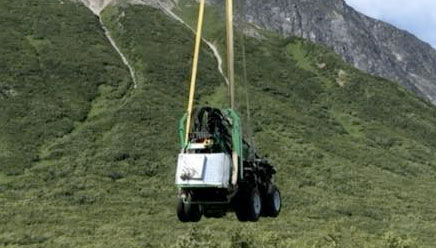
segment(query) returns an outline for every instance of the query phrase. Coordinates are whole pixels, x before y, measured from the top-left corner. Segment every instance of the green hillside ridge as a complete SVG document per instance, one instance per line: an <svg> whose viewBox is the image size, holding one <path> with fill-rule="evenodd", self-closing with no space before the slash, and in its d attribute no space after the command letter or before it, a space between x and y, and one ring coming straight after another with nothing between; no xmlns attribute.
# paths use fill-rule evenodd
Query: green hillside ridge
<svg viewBox="0 0 436 248"><path fill-rule="evenodd" d="M204 219L198 224L180 224L175 214L176 190L174 183L174 170L178 151L176 130L178 119L185 110L194 36L191 31L159 10L144 6L112 6L103 11L103 19L112 35L135 69L139 83L137 89L133 89L128 70L105 37L97 18L83 6L75 3L47 4L46 0L34 0L30 5L16 1L0 2L0 127L0 246L11 247L342 247L432 247L436 241L434 199L436 187L436 108L391 82L365 74L346 64L328 49L295 38L285 39L273 33L261 32L262 39L245 37L248 77L248 85L242 85L241 40L236 40L236 64L239 106L238 110L244 115L244 91L248 91L251 100L252 124L258 153L266 156L278 168L277 181L284 199L282 213L278 219L263 219L257 223L247 224L239 223L231 212L224 219ZM226 88L212 52L204 45L201 53L197 102L222 106L226 104ZM210 21L222 18L217 11L207 7L206 37L224 48L224 26ZM175 12L189 21L196 8L183 5Z"/></svg>

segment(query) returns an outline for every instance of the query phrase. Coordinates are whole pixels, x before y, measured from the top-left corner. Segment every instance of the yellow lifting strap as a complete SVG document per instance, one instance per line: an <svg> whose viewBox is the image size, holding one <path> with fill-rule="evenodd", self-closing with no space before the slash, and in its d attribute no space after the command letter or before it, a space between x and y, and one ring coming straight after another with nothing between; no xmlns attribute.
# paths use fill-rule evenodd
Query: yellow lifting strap
<svg viewBox="0 0 436 248"><path fill-rule="evenodd" d="M227 0L226 3L226 31L227 43L227 68L229 84L230 107L230 108L235 109L235 99L234 76L234 51L233 28L233 0Z"/></svg>
<svg viewBox="0 0 436 248"><path fill-rule="evenodd" d="M188 143L191 124L192 113L194 100L195 91L197 74L198 68L199 54L201 45L204 16L205 0L200 0L199 14L198 19L196 34L195 44L194 51L194 55L192 69L189 98L187 114L186 129L186 134L185 141Z"/></svg>
<svg viewBox="0 0 436 248"><path fill-rule="evenodd" d="M196 36L192 69L192 73L191 77L189 98L188 105L186 127L186 132L185 141L188 142L190 130L194 99L198 67L199 55L201 44L202 38L202 34L204 19L205 0L200 0L199 12L197 25ZM229 83L230 109L235 109L235 100L234 77L234 52L233 29L233 0L226 0L226 22L227 44L227 68Z"/></svg>
<svg viewBox="0 0 436 248"><path fill-rule="evenodd" d="M196 36L194 51L194 55L192 69L189 98L187 114L186 126L186 130L185 143L189 142L189 135L191 126L191 122L193 107L197 75L198 68L199 54L201 45L203 24L204 22L204 16L205 0L200 0L199 12L197 25ZM234 52L233 29L233 0L226 0L226 16L227 50L227 68L229 83L230 109L235 109L235 100L234 77ZM231 181L232 185L236 185L238 177L238 155L235 149L232 152L232 164L234 165L232 169L232 176Z"/></svg>

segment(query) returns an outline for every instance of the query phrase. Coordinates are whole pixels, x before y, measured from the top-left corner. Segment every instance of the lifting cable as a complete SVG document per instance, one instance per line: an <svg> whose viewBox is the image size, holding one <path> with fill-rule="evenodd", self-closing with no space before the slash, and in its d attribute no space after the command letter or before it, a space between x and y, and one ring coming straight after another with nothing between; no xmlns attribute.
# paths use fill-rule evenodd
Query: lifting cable
<svg viewBox="0 0 436 248"><path fill-rule="evenodd" d="M200 0L199 14L198 19L196 34L193 63L192 66L192 70L190 86L190 91L189 95L187 115L186 126L186 131L185 142L188 142L190 130L193 107L195 92L196 83L198 67L199 55L201 44L202 32L204 19L205 0Z"/></svg>
<svg viewBox="0 0 436 248"><path fill-rule="evenodd" d="M186 123L186 131L185 142L187 142L189 138L193 108L198 68L199 55L204 21L205 0L200 0L198 19L196 33L191 79ZM232 0L227 0L227 19L226 23L227 33L227 56L231 56L232 58L228 59L228 75L230 83L229 87L230 101L230 107L234 109L235 107L234 95L235 95L233 82L234 80L233 61L233 25ZM249 138L250 151L248 156L253 156L255 153L255 149L254 140L251 122L251 116L248 85L246 59L245 42L243 29L241 35L242 57L243 74L242 87L245 88L245 97L247 116L247 135ZM240 15L243 19L244 10L242 0L238 1Z"/></svg>
<svg viewBox="0 0 436 248"><path fill-rule="evenodd" d="M251 114L250 105L248 81L247 71L246 54L245 43L244 32L244 28L241 20L241 30L240 35L242 51L242 60L243 74L243 78L241 86L244 88L246 108L247 118L247 124L246 122L248 140L250 149L249 154L251 160L256 152L254 140L254 136L251 123ZM240 19L243 19L245 12L244 4L242 0L238 0L238 4L237 5Z"/></svg>

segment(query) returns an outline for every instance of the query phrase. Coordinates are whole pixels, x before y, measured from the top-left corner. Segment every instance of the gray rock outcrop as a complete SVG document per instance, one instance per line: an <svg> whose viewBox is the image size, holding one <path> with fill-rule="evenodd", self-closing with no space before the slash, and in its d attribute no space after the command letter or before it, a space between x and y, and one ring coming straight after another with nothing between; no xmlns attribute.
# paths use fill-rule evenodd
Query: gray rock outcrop
<svg viewBox="0 0 436 248"><path fill-rule="evenodd" d="M276 31L286 36L296 36L329 46L337 53L341 55L345 61L366 72L387 78L400 83L427 99L436 105L436 51L428 44L420 40L413 35L384 22L370 18L356 11L346 4L344 0L243 0L242 11L236 11L237 15L242 16L245 21L265 29ZM209 0L210 3L217 3L224 4L224 0Z"/></svg>

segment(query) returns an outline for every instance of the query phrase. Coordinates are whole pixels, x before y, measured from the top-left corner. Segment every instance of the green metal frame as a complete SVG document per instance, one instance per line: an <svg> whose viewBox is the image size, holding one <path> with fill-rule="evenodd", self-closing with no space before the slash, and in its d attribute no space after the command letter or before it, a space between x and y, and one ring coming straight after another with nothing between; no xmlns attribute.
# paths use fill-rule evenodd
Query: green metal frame
<svg viewBox="0 0 436 248"><path fill-rule="evenodd" d="M222 112L232 120L232 140L233 150L235 150L239 158L238 163L239 161L239 176L241 180L243 177L243 161L247 152L244 149L244 145L242 135L242 129L241 125L240 118L236 111L232 109L226 109ZM179 123L178 131L179 137L179 146L181 150L185 149L189 142L185 140L186 134L186 130L187 112L180 118Z"/></svg>
<svg viewBox="0 0 436 248"><path fill-rule="evenodd" d="M241 180L243 177L243 161L244 159L243 148L242 129L239 116L234 109L227 109L223 111L226 115L232 119L232 136L233 150L238 154L239 160L238 158L239 166L239 176Z"/></svg>
<svg viewBox="0 0 436 248"><path fill-rule="evenodd" d="M182 150L187 146L187 142L185 139L186 129L187 113L186 113L180 118L179 123L178 131L179 137L179 145L181 150Z"/></svg>

